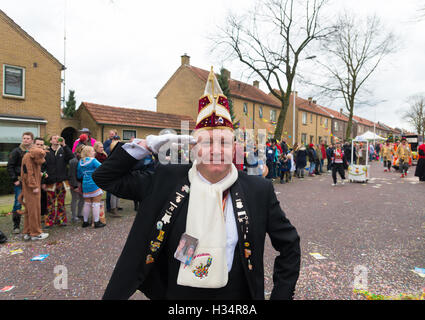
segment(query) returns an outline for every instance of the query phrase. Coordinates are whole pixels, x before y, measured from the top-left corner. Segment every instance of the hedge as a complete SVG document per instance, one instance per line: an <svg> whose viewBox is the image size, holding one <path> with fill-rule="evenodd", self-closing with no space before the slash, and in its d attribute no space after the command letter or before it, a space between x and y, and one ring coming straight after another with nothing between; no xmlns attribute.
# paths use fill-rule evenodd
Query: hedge
<svg viewBox="0 0 425 320"><path fill-rule="evenodd" d="M10 194L13 193L13 184L11 180L7 171L6 167L0 167L0 195Z"/></svg>

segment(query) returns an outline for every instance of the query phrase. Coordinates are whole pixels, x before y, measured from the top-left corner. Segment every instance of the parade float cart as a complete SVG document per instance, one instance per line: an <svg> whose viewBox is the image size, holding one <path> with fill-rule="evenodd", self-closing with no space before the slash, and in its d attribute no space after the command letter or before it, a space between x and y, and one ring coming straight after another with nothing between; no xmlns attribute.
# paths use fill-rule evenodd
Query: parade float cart
<svg viewBox="0 0 425 320"><path fill-rule="evenodd" d="M359 136L352 140L351 153L351 162L348 168L348 178L350 182L367 182L370 177L370 165L368 165L368 159L369 141L361 136ZM354 143L357 142L366 143L366 149L364 150L365 154L364 153L365 161L365 165L359 164L355 164L353 160L354 150Z"/></svg>

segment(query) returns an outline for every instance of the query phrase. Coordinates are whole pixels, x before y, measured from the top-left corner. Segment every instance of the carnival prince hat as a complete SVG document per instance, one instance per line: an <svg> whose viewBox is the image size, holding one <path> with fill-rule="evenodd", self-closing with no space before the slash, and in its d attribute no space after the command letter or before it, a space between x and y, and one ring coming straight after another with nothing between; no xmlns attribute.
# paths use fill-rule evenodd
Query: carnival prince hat
<svg viewBox="0 0 425 320"><path fill-rule="evenodd" d="M199 100L198 111L198 115L195 129L226 129L234 130L229 110L228 99L223 93L221 88L213 71L213 67L212 66L210 71L204 92L204 94Z"/></svg>

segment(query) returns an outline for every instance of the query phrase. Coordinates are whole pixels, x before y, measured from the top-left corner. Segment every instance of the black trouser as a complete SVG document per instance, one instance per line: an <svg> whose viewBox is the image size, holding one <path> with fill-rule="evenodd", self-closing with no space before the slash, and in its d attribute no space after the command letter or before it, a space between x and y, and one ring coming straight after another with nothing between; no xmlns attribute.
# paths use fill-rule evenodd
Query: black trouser
<svg viewBox="0 0 425 320"><path fill-rule="evenodd" d="M18 229L20 228L21 216L19 213L15 212L12 213L12 217L14 228L14 229Z"/></svg>
<svg viewBox="0 0 425 320"><path fill-rule="evenodd" d="M408 168L409 170L409 166L408 163L407 163L400 159L399 164L399 168L401 173L403 174L407 174Z"/></svg>
<svg viewBox="0 0 425 320"><path fill-rule="evenodd" d="M333 181L336 185L337 179L337 170L342 180L345 180L345 174L344 165L341 163L334 163L332 166L332 175Z"/></svg>
<svg viewBox="0 0 425 320"><path fill-rule="evenodd" d="M41 215L43 216L47 214L47 192L45 190L41 190Z"/></svg>
<svg viewBox="0 0 425 320"><path fill-rule="evenodd" d="M389 171L391 168L391 160L384 160L383 163L384 163L384 167L386 167Z"/></svg>
<svg viewBox="0 0 425 320"><path fill-rule="evenodd" d="M284 181L282 180L285 179L285 182L289 182L290 181L291 173L290 171L285 171L281 170L280 177L280 181Z"/></svg>
<svg viewBox="0 0 425 320"><path fill-rule="evenodd" d="M327 157L327 169L328 171L331 170L332 163L331 162L331 158L329 157Z"/></svg>

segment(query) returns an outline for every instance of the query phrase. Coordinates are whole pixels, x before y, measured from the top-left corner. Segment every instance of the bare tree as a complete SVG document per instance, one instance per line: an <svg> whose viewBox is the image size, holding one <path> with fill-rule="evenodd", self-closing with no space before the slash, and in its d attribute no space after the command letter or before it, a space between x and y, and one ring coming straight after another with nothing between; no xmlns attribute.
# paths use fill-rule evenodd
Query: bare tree
<svg viewBox="0 0 425 320"><path fill-rule="evenodd" d="M414 95L408 98L409 108L404 114L403 118L414 128L418 135L424 135L425 131L425 95L421 94L417 94L419 95Z"/></svg>
<svg viewBox="0 0 425 320"><path fill-rule="evenodd" d="M301 54L305 53L306 49L313 41L325 38L332 32L332 28L322 27L319 23L320 14L328 0L309 0L305 1L289 0L267 0L259 1L255 8L242 16L228 15L226 23L212 39L215 50L221 48L226 59L230 58L237 59L241 62L254 74L260 77L274 96L280 100L282 108L277 121L274 137L280 139L290 101L294 77L301 58Z"/></svg>
<svg viewBox="0 0 425 320"><path fill-rule="evenodd" d="M334 99L343 99L347 111L349 115L349 119L346 131L346 137L352 137L352 119L355 107L361 103L365 103L362 99L365 93L369 94L366 84L382 61L387 55L395 51L395 35L391 32L387 32L377 16L372 16L365 19L360 19L349 13L345 13L340 15L335 26L336 31L323 42L323 48L326 55L326 62L319 62L325 70L324 74L327 79L324 84L320 86L325 94Z"/></svg>

